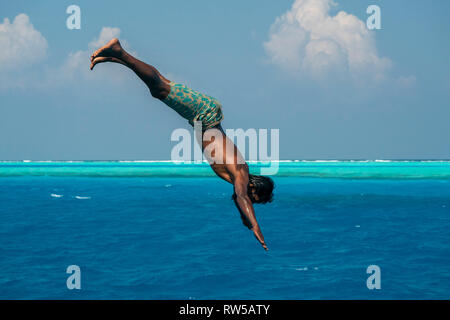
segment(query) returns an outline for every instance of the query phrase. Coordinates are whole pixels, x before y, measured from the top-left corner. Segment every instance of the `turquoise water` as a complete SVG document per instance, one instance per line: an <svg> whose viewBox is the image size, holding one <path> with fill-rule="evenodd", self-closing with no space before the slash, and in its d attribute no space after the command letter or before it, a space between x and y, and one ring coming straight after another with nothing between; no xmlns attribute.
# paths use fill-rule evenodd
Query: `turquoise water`
<svg viewBox="0 0 450 320"><path fill-rule="evenodd" d="M214 176L207 164L175 164L166 162L0 162L0 298L11 299L350 299L449 299L450 292L450 162L440 161L365 162L361 161L315 162L281 162L278 174L273 177L276 184L274 203L256 206L256 213L270 250L265 253L242 223L231 199L232 186ZM81 268L81 290L68 290L66 286L66 267L75 264ZM381 268L381 290L368 290L366 267L374 264ZM263 164L251 164L251 171L256 173Z"/></svg>
<svg viewBox="0 0 450 320"><path fill-rule="evenodd" d="M74 176L99 177L216 177L207 163L181 163L150 161L77 161L63 162L51 161L34 162L20 161L18 162L0 162L0 177L13 176ZM276 176L283 177L347 178L354 179L450 179L450 161L388 161L380 160L378 161L287 161L277 163L278 169ZM261 168L269 168L270 164L264 163L251 163L251 168L254 173L258 173Z"/></svg>

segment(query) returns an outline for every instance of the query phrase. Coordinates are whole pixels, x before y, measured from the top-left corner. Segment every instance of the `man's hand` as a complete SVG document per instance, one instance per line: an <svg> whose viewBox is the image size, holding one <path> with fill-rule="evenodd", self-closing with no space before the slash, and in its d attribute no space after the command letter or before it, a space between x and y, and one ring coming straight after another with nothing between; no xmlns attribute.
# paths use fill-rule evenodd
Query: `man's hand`
<svg viewBox="0 0 450 320"><path fill-rule="evenodd" d="M233 180L235 195L233 198L238 209L241 215L241 218L245 226L252 230L256 238L261 244L265 250L269 250L266 245L261 231L255 216L254 209L251 201L247 194L248 182L248 172L243 172L246 174L236 174L233 176Z"/></svg>
<svg viewBox="0 0 450 320"><path fill-rule="evenodd" d="M263 236L259 227L259 225L255 225L251 230L252 230L256 238L261 244L266 251L268 251L268 248L266 244L265 243Z"/></svg>

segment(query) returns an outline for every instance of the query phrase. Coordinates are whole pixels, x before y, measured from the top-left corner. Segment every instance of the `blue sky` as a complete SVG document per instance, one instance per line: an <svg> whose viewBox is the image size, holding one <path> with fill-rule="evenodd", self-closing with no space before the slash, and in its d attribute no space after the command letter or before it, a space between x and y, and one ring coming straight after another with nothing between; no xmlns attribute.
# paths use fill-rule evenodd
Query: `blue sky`
<svg viewBox="0 0 450 320"><path fill-rule="evenodd" d="M174 143L170 141L171 132L177 128L189 128L188 123L159 101L152 98L144 84L128 70L118 65L104 64L89 72L88 54L96 44L116 35L141 59L155 66L169 78L214 96L222 102L225 116L224 128L280 128L280 159L450 159L450 37L449 0L421 1L341 0L332 5L330 0L166 1L52 1L3 1L0 5L0 44L3 49L0 55L0 159L66 160L123 159L168 159ZM364 26L367 18L366 7L376 3L381 9L381 30L368 31ZM81 30L68 30L66 9L71 3L81 7Z"/></svg>

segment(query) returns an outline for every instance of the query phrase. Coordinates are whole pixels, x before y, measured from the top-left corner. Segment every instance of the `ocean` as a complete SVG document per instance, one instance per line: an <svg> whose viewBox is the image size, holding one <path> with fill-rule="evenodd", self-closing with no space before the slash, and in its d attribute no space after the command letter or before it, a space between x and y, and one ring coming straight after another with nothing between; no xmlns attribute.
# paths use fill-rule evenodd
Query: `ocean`
<svg viewBox="0 0 450 320"><path fill-rule="evenodd" d="M276 185L273 203L255 206L256 214L269 249L266 253L249 230L244 227L232 200L232 186L215 176L207 164L182 164L167 162L126 161L100 162L60 162L0 162L0 299L390 299L450 299L450 161L280 161L278 173L272 177ZM72 265L79 266L81 289L68 290L66 269ZM379 267L378 279L379 289L369 289L367 282L371 274L366 271L371 264ZM251 171L256 173L264 164L250 163Z"/></svg>

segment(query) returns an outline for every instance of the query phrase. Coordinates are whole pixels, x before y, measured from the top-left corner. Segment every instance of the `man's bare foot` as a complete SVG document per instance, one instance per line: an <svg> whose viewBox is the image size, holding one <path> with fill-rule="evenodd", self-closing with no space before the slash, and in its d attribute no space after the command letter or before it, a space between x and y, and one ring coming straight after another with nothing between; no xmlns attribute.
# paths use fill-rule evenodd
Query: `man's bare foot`
<svg viewBox="0 0 450 320"><path fill-rule="evenodd" d="M125 62L124 62L120 59L113 57L104 57L98 56L91 61L90 69L93 70L94 66L99 63L108 62L113 62L122 64L126 66L127 66Z"/></svg>
<svg viewBox="0 0 450 320"><path fill-rule="evenodd" d="M108 57L120 59L122 56L124 52L118 39L114 38L107 43L107 44L100 48L95 51L91 56L91 61L94 61L95 58L100 57Z"/></svg>

